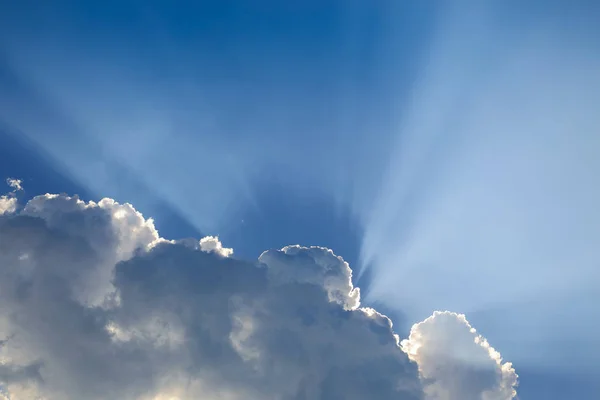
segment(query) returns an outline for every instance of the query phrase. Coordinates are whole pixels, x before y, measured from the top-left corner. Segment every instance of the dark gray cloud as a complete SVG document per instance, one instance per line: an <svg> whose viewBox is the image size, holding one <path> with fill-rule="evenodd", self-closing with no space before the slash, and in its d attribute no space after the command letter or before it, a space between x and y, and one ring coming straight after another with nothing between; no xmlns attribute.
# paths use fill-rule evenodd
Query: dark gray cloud
<svg viewBox="0 0 600 400"><path fill-rule="evenodd" d="M127 204L119 204L109 199L87 203L75 197L45 195L34 198L22 207L0 216L0 398L19 399L108 399L162 400L209 399L394 399L417 400L426 398L418 366L401 348L390 319L374 310L360 307L360 291L351 284L352 271L346 262L326 248L292 246L264 252L255 263L231 258L232 250L223 247L216 237L175 242L160 238L152 222Z"/></svg>

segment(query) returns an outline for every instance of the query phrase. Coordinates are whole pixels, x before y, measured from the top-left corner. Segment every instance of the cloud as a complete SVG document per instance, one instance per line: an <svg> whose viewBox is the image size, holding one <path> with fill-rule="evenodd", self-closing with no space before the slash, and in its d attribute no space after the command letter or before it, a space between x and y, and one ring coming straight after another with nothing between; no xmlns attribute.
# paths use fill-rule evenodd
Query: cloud
<svg viewBox="0 0 600 400"><path fill-rule="evenodd" d="M402 348L413 361L417 362L424 384L424 390L429 400L509 400L516 396L517 375L511 363L503 363L500 354L469 324L464 315L450 312L435 312L432 316L412 327L409 338L401 342Z"/></svg>
<svg viewBox="0 0 600 400"><path fill-rule="evenodd" d="M264 252L255 263L234 259L215 236L199 240L171 241L160 238L151 219L146 219L130 205L104 199L98 202L85 202L76 197L48 194L34 198L11 214L0 216L0 395L12 399L102 399L111 398L140 400L231 399L424 399L423 387L417 366L402 349L389 319L375 310L360 307L360 291L352 286L350 265L327 248L292 246Z"/></svg>
<svg viewBox="0 0 600 400"><path fill-rule="evenodd" d="M305 248L298 245L284 247L279 251L265 251L258 259L269 266L269 276L272 282L289 282L308 283L318 285L322 285L327 292L330 301L334 301L349 310L357 308L360 304L360 288L354 288L352 282L352 271L347 263L340 257L335 255L332 250L316 246Z"/></svg>
<svg viewBox="0 0 600 400"><path fill-rule="evenodd" d="M18 179L12 178L7 178L6 182L8 186L10 186L15 191L19 191L23 190L22 183L22 181Z"/></svg>
<svg viewBox="0 0 600 400"><path fill-rule="evenodd" d="M13 213L16 209L17 204L17 200L15 197L7 195L3 195L1 196L0 197L0 215L2 215L8 213Z"/></svg>
<svg viewBox="0 0 600 400"><path fill-rule="evenodd" d="M233 249L229 248L224 248L219 240L219 238L215 236L206 236L199 241L199 245L201 250L207 252L213 252L220 255L224 257L230 257L233 253Z"/></svg>
<svg viewBox="0 0 600 400"><path fill-rule="evenodd" d="M11 178L6 179L6 184L13 189L9 194L0 196L0 215L8 213L12 213L16 211L17 205L17 199L15 193L23 189L21 185L22 181L17 179Z"/></svg>

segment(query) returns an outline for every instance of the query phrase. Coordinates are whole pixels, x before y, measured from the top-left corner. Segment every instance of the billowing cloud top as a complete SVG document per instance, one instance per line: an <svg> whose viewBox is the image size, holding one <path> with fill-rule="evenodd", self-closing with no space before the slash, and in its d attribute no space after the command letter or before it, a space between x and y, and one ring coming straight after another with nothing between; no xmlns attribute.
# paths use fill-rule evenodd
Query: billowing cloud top
<svg viewBox="0 0 600 400"><path fill-rule="evenodd" d="M517 375L511 363L503 363L500 354L469 324L464 315L448 312L435 311L432 316L412 327L409 338L401 342L403 350L419 365L421 376L426 383L423 388L429 399L450 400L456 399L471 400L499 400L510 399L516 396Z"/></svg>
<svg viewBox="0 0 600 400"><path fill-rule="evenodd" d="M16 192L22 190L22 186L21 185L22 181L17 179L11 178L6 179L6 184L14 190L7 195L0 196L0 215L7 213L12 213L16 211L17 203Z"/></svg>
<svg viewBox="0 0 600 400"><path fill-rule="evenodd" d="M199 242L199 246L202 251L209 252L213 252L220 255L224 257L230 257L233 253L233 249L223 247L217 236L208 236L203 238Z"/></svg>
<svg viewBox="0 0 600 400"><path fill-rule="evenodd" d="M452 348L472 333L464 317L446 313L441 324L439 314L415 326L403 350L388 318L374 310L360 307L359 289L352 286L350 266L327 248L291 246L264 252L256 263L231 258L232 250L224 248L216 236L196 241L170 241L160 238L151 219L145 218L131 206L108 199L87 203L75 197L48 194L34 198L21 208L14 202L0 215L0 398L15 400L44 399L123 399L146 400L223 399L457 399L512 399L516 376L511 368L499 364L499 357L479 335L460 354L468 359L450 357ZM471 382L476 391L455 391L454 385ZM472 361L483 369L465 367ZM13 200L14 196L6 195L2 201Z"/></svg>

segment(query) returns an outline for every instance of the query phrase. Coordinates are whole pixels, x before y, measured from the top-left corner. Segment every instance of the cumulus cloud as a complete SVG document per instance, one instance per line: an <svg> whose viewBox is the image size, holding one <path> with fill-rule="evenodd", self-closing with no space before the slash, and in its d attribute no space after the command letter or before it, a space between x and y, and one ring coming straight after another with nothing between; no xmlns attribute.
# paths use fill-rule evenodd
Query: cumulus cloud
<svg viewBox="0 0 600 400"><path fill-rule="evenodd" d="M22 186L21 185L22 181L17 179L11 178L6 179L6 184L13 189L9 194L0 196L0 215L10 213L14 213L17 207L17 203L16 192L22 190Z"/></svg>
<svg viewBox="0 0 600 400"><path fill-rule="evenodd" d="M199 241L199 245L201 250L207 252L213 252L220 255L224 257L230 257L233 253L233 249L223 247L221 242L220 242L218 237L214 236L206 236Z"/></svg>
<svg viewBox="0 0 600 400"><path fill-rule="evenodd" d="M423 400L423 360L402 350L389 318L360 304L360 291L351 284L352 271L347 263L327 248L292 246L265 252L254 263L235 259L215 236L196 241L170 241L160 238L151 219L146 219L130 205L104 199L98 202L85 202L76 197L45 194L0 217L0 396L11 400L50 399L130 399L134 400L239 399L386 399ZM432 352L441 353L434 343Z"/></svg>
<svg viewBox="0 0 600 400"><path fill-rule="evenodd" d="M16 209L17 204L17 200L15 197L6 195L2 195L1 197L0 195L0 215L1 215L9 213L13 213Z"/></svg>
<svg viewBox="0 0 600 400"><path fill-rule="evenodd" d="M450 312L435 312L432 316L412 327L409 338L401 342L403 350L417 363L424 383L424 390L429 400L509 400L516 396L517 375L511 363L503 363L501 356L469 323L464 315Z"/></svg>
<svg viewBox="0 0 600 400"><path fill-rule="evenodd" d="M335 255L332 250L316 246L305 248L298 245L284 247L279 251L265 251L258 259L269 266L268 274L272 282L290 282L307 283L317 285L322 285L327 292L330 301L334 301L348 309L356 309L360 304L360 288L354 288L352 282L352 271L347 263L340 257Z"/></svg>

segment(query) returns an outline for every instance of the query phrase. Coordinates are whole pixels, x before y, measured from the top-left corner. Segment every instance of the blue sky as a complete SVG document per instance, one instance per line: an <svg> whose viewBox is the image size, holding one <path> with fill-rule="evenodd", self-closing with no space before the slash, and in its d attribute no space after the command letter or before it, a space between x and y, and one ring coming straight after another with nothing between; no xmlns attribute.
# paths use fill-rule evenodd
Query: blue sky
<svg viewBox="0 0 600 400"><path fill-rule="evenodd" d="M0 176L22 178L26 197L47 193L76 193L86 200L107 197L130 203L154 220L162 236L170 238L216 235L241 258L255 258L265 250L293 244L327 246L350 262L366 303L393 315L402 333L437 309L461 312L518 368L521 399L592 398L600 389L592 378L600 373L600 314L594 306L599 300L600 190L597 183L600 166L600 83L599 6L592 1L559 2L473 1L438 2L352 1L297 2L253 1L119 1L90 2L56 1L48 2L4 2L0 7Z"/></svg>

